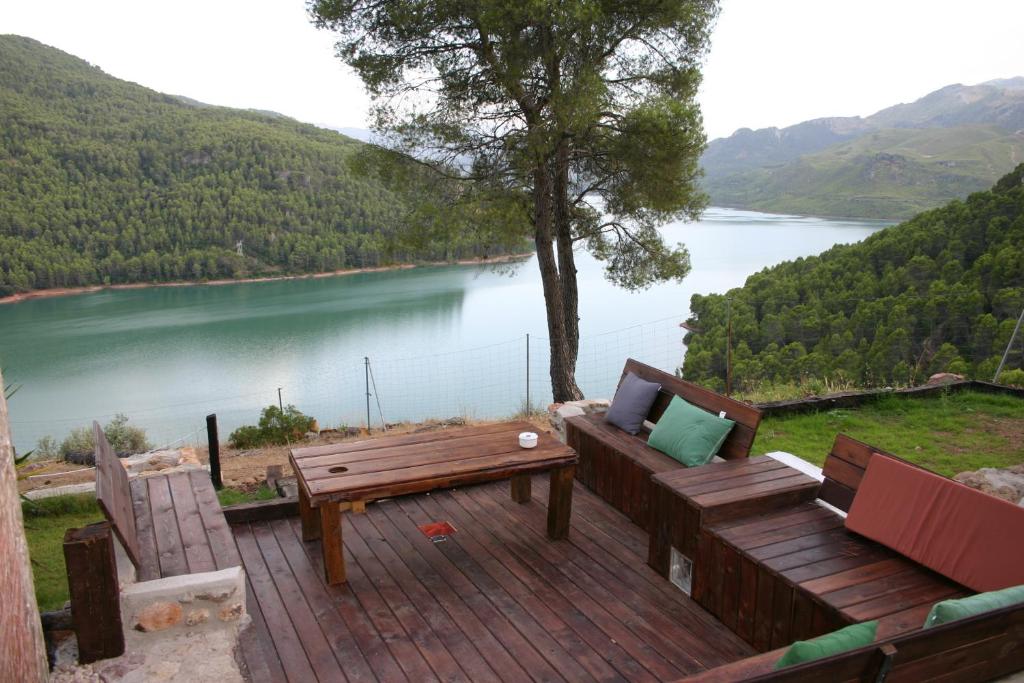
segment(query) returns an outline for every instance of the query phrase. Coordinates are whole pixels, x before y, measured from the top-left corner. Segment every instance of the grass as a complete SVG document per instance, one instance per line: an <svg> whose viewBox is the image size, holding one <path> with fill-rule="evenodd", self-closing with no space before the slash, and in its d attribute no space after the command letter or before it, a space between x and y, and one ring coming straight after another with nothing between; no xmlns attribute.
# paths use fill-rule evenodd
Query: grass
<svg viewBox="0 0 1024 683"><path fill-rule="evenodd" d="M244 489L236 488L224 488L217 492L219 501L222 507L236 504L269 500L277 497L277 492L267 487L265 483L256 488L248 488Z"/></svg>
<svg viewBox="0 0 1024 683"><path fill-rule="evenodd" d="M785 417L770 417L763 420L751 452L757 454L778 451L793 453L817 465L822 465L836 434L841 432L946 476L987 467L1005 467L1024 463L1024 401L1016 397L972 392L947 393L936 398L884 397L873 403L854 409L840 409L810 414Z"/></svg>
<svg viewBox="0 0 1024 683"><path fill-rule="evenodd" d="M24 503L22 507L26 534L32 565L37 601L42 612L61 609L68 598L68 590L63 552L63 537L67 529L79 527L104 519L92 494L52 497Z"/></svg>

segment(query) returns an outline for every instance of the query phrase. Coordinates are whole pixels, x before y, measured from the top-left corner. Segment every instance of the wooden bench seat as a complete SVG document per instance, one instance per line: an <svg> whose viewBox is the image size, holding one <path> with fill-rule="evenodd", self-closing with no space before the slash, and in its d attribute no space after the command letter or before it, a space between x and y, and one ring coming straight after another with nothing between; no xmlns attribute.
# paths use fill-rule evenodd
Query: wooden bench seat
<svg viewBox="0 0 1024 683"><path fill-rule="evenodd" d="M241 565L241 560L208 473L204 471L194 471L135 479L131 484L131 494L136 525L140 564L137 568L138 581L142 581L218 570Z"/></svg>
<svg viewBox="0 0 1024 683"><path fill-rule="evenodd" d="M848 624L883 618L886 635L919 628L932 604L939 600L967 595L972 592L896 553L845 529L843 517L811 501L789 509L707 527L701 535L702 551L710 553L713 561L697 566L701 576L694 587L706 586L707 590L695 591L694 598L740 636L762 651L826 633Z"/></svg>
<svg viewBox="0 0 1024 683"><path fill-rule="evenodd" d="M800 505L711 525L701 530L699 553L713 559L697 567L694 599L761 652L826 633L847 624L879 618L881 634L887 636L919 629L927 612L936 601L973 594L971 590L883 546L846 529L844 516L816 502L807 502ZM871 456L882 451L840 434L837 438L823 468L825 479L818 493L819 499L844 512L850 507Z"/></svg>
<svg viewBox="0 0 1024 683"><path fill-rule="evenodd" d="M646 531L650 530L653 493L652 475L684 468L683 464L647 445L648 432L632 435L606 422L603 415L570 417L566 422L567 444L580 455L576 478ZM723 411L736 423L719 450L719 456L725 460L747 458L762 416L759 410L629 358L623 368L622 379L631 372L647 381L660 383L661 389L647 417L649 422L656 424L675 395L715 415Z"/></svg>

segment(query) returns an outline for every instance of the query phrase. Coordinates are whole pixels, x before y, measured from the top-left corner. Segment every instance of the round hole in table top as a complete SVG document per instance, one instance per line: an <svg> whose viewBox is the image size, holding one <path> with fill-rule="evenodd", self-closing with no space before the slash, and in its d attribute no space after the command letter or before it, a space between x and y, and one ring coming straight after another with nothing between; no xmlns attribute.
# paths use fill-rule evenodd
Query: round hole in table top
<svg viewBox="0 0 1024 683"><path fill-rule="evenodd" d="M348 468L343 466L337 466L329 468L328 473L343 473L348 471Z"/></svg>

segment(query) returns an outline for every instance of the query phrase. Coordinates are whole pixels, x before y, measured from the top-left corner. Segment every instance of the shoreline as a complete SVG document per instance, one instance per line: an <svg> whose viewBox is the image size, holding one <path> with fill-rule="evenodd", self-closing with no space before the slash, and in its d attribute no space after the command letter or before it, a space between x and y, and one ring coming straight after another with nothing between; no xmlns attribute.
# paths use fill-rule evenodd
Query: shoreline
<svg viewBox="0 0 1024 683"><path fill-rule="evenodd" d="M161 283L124 283L108 285L92 285L76 287L39 289L0 297L0 305L15 304L30 300L52 298L115 290L128 290L167 287L217 286L305 279L318 279L351 275L413 269L423 267L456 266L491 265L523 261L533 256L533 252L486 258L468 259L446 262L427 262L416 264L402 264L365 268L342 269L324 272L236 279L223 279L203 281L176 281Z"/></svg>

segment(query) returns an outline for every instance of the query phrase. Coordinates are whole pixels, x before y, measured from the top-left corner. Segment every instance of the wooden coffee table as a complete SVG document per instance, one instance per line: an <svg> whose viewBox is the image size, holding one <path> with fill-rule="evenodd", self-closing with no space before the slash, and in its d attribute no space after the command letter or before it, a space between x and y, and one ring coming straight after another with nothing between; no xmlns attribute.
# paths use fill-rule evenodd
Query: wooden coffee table
<svg viewBox="0 0 1024 683"><path fill-rule="evenodd" d="M519 446L518 433L536 430L530 423L515 422L452 429L323 446L292 449L289 457L298 481L303 540L321 539L326 578L332 585L346 580L342 540L341 511L362 512L369 501L441 488L512 478L511 495L516 502L525 503L531 500L531 474L551 471L547 531L550 539L565 539L569 529L574 472L578 457L574 451L548 434L540 433L537 447L528 450Z"/></svg>

